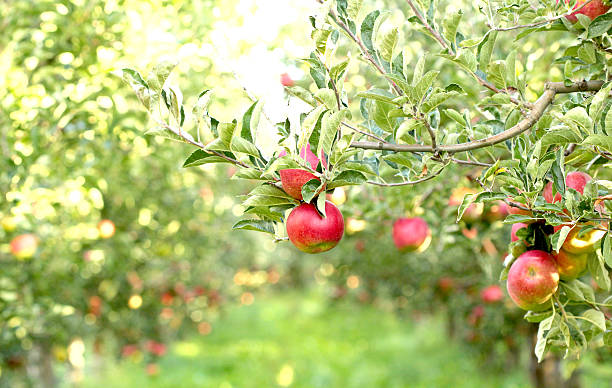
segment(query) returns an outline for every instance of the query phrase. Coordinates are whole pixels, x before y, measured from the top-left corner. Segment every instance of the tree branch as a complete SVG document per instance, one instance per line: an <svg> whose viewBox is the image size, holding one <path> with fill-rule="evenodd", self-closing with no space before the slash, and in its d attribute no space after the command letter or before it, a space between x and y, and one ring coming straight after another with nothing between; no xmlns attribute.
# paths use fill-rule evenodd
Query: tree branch
<svg viewBox="0 0 612 388"><path fill-rule="evenodd" d="M548 106L552 104L556 95L568 93L590 91L598 91L603 85L604 81L581 81L569 85L565 85L561 82L547 83L543 94L533 105L532 109L526 117L514 126L498 134L486 138L458 144L448 145L439 145L436 149L440 152L454 153L478 149L494 145L517 136L529 129L538 122ZM365 149L380 150L388 150L398 152L435 152L435 149L430 145L416 144L401 144L365 142L353 142L350 147Z"/></svg>
<svg viewBox="0 0 612 388"><path fill-rule="evenodd" d="M350 129L354 131L359 133L377 140L380 142L384 143L388 143L387 141L380 137L371 133L364 131L361 130L351 125L344 122L341 122L341 124Z"/></svg>
<svg viewBox="0 0 612 388"><path fill-rule="evenodd" d="M528 24L511 26L512 27L490 27L496 31L509 31L524 28L539 27L556 21L569 16L579 11L593 0L588 0L582 4L578 7L567 12L567 13L548 19L538 22Z"/></svg>
<svg viewBox="0 0 612 388"><path fill-rule="evenodd" d="M416 16L423 25L438 42L442 48L446 49L451 55L455 56L456 52L452 48L443 38L427 21L415 5L413 0L406 0L412 10ZM513 97L508 95L507 91L496 88L493 84L474 73L469 72L476 78L479 84L496 93L503 93L507 94L512 102L517 105L521 105L522 102Z"/></svg>
<svg viewBox="0 0 612 388"><path fill-rule="evenodd" d="M395 187L400 186L413 185L427 181L432 179L438 176L444 169L448 164L448 162L443 166L436 172L414 181L407 181L395 183L384 183L372 181L367 181L366 183L379 186L388 187Z"/></svg>

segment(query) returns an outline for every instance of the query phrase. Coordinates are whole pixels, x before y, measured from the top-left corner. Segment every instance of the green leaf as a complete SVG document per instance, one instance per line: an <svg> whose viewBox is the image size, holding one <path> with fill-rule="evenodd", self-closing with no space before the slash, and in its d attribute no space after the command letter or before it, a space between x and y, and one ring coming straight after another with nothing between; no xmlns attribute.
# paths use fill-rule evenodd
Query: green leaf
<svg viewBox="0 0 612 388"><path fill-rule="evenodd" d="M347 14L350 19L354 19L357 17L362 5L363 1L364 0L348 0L347 13Z"/></svg>
<svg viewBox="0 0 612 388"><path fill-rule="evenodd" d="M248 195L251 196L259 195L260 196L265 196L283 198L288 200L293 201L292 197L290 196L281 189L273 185L265 183L253 189Z"/></svg>
<svg viewBox="0 0 612 388"><path fill-rule="evenodd" d="M326 208L325 210L326 204L326 196L324 195L319 195L317 199L316 206L316 207L320 214L324 217L326 217Z"/></svg>
<svg viewBox="0 0 612 388"><path fill-rule="evenodd" d="M392 109L393 105L381 102L382 101L374 101L374 108L372 112L370 112L373 119L378 126L384 131L390 133L394 132L394 122L389 118L388 113Z"/></svg>
<svg viewBox="0 0 612 388"><path fill-rule="evenodd" d="M439 71L432 70L426 73L417 83L413 89L411 94L412 100L415 105L420 104L421 100L428 90L433 84L439 75Z"/></svg>
<svg viewBox="0 0 612 388"><path fill-rule="evenodd" d="M589 115L595 123L599 122L602 115L605 107L610 98L609 96L612 89L612 81L608 85L599 90L594 97L589 108Z"/></svg>
<svg viewBox="0 0 612 388"><path fill-rule="evenodd" d="M443 29L443 34L446 39L453 45L455 45L455 41L458 27L463 14L462 10L460 10L455 14L451 15L451 16L444 19L442 23Z"/></svg>
<svg viewBox="0 0 612 388"><path fill-rule="evenodd" d="M457 215L456 222L460 221L463 215L469 206L471 204L474 202L477 196L476 194L466 194L463 198L461 205L459 206Z"/></svg>
<svg viewBox="0 0 612 388"><path fill-rule="evenodd" d="M565 127L564 129L556 130L545 133L541 138L542 146L559 145L564 145L574 143L580 143L582 140L581 136L574 131Z"/></svg>
<svg viewBox="0 0 612 388"><path fill-rule="evenodd" d="M562 119L563 122L574 128L579 129L579 128L591 134L593 126L593 122L583 107L576 107L566 112Z"/></svg>
<svg viewBox="0 0 612 388"><path fill-rule="evenodd" d="M421 55L418 60L413 74L412 82L412 86L415 86L422 77L424 73L425 60L425 56Z"/></svg>
<svg viewBox="0 0 612 388"><path fill-rule="evenodd" d="M395 50L399 39L399 29L396 27L384 32L381 36L377 37L377 40L381 57L388 62L391 62Z"/></svg>
<svg viewBox="0 0 612 388"><path fill-rule="evenodd" d="M204 151L205 150L198 149L191 154L184 163L182 167L186 168L191 167L212 163L231 163L231 162L221 157L216 155L212 155Z"/></svg>
<svg viewBox="0 0 612 388"><path fill-rule="evenodd" d="M497 36L497 30L489 33L486 37L478 46L478 67L483 71L487 69L489 65ZM474 63L474 68L472 72L476 70L475 67L475 61Z"/></svg>
<svg viewBox="0 0 612 388"><path fill-rule="evenodd" d="M253 144L256 138L256 133L257 127L259 123L262 105L259 101L255 101L247 110L243 116L242 121L242 128L240 133L240 137Z"/></svg>
<svg viewBox="0 0 612 388"><path fill-rule="evenodd" d="M373 175L377 175L377 174L372 168L369 164L355 161L350 161L352 162L348 162L341 164L342 169L345 170L354 170L367 174ZM341 167L338 165L336 165L336 167Z"/></svg>
<svg viewBox="0 0 612 388"><path fill-rule="evenodd" d="M300 99L310 105L314 107L318 106L317 105L316 101L313 96L312 93L302 87L298 86L292 86L290 87L286 87L285 89L289 94L294 96Z"/></svg>
<svg viewBox="0 0 612 388"><path fill-rule="evenodd" d="M188 143L185 138L193 140L193 138L187 133L183 131L182 134L184 137L179 136L177 133L167 127L161 126L157 126L146 131L143 135L158 136L176 141Z"/></svg>
<svg viewBox="0 0 612 388"><path fill-rule="evenodd" d="M602 255L606 264L610 267L612 267L612 236L610 232L608 231L602 244L602 250L603 254Z"/></svg>
<svg viewBox="0 0 612 388"><path fill-rule="evenodd" d="M331 150L339 128L341 121L345 115L345 111L342 111L333 113L330 111L326 111L323 116L321 127L321 132L317 149L317 155L321 155L322 150L326 155L330 154Z"/></svg>
<svg viewBox="0 0 612 388"><path fill-rule="evenodd" d="M336 111L338 108L336 101L335 93L330 89L318 89L313 97L322 103L330 110Z"/></svg>
<svg viewBox="0 0 612 388"><path fill-rule="evenodd" d="M567 226L563 226L560 230L555 233L554 234L552 238L553 239L557 236L556 240L554 243L551 241L553 244L554 249L557 253L560 250L568 235L571 230L570 226L565 225Z"/></svg>
<svg viewBox="0 0 612 388"><path fill-rule="evenodd" d="M243 206L248 207L255 206L253 207L260 206L271 206L293 204L298 204L295 200L288 198L255 195L249 197L243 202Z"/></svg>
<svg viewBox="0 0 612 388"><path fill-rule="evenodd" d="M299 135L297 147L300 150L306 145L309 140L316 125L320 117L326 109L325 105L320 105L310 112L304 119L301 126L301 131Z"/></svg>
<svg viewBox="0 0 612 388"><path fill-rule="evenodd" d="M363 43L370 53L374 53L373 41L372 39L374 27L377 19L380 15L380 11L376 10L368 14L363 21L360 28L360 32Z"/></svg>
<svg viewBox="0 0 612 388"><path fill-rule="evenodd" d="M589 271L598 285L604 290L609 291L610 289L610 280L609 275L600 252L598 250L595 255L591 255L588 260L587 265Z"/></svg>
<svg viewBox="0 0 612 388"><path fill-rule="evenodd" d="M506 58L506 80L509 86L517 88L518 84L516 69L516 63L517 51L513 49Z"/></svg>
<svg viewBox="0 0 612 388"><path fill-rule="evenodd" d="M497 88L504 89L506 88L506 76L507 70L505 61L501 60L497 60L499 61L489 62L487 70L487 77Z"/></svg>
<svg viewBox="0 0 612 388"><path fill-rule="evenodd" d="M603 312L593 309L588 309L580 315L585 318L597 328L602 331L602 332L606 330L606 319Z"/></svg>
<svg viewBox="0 0 612 388"><path fill-rule="evenodd" d="M360 185L366 182L366 178L360 171L352 170L345 170L336 176L333 181L329 182L327 186L327 191L337 187L351 185Z"/></svg>
<svg viewBox="0 0 612 388"><path fill-rule="evenodd" d="M155 65L147 77L147 82L150 87L158 92L160 92L163 88L167 79L172 71L177 66L178 62L174 60L166 60L160 62Z"/></svg>
<svg viewBox="0 0 612 388"><path fill-rule="evenodd" d="M578 49L578 57L588 64L592 64L596 63L597 59L594 45L591 43L583 43Z"/></svg>
<svg viewBox="0 0 612 388"><path fill-rule="evenodd" d="M210 131L210 126L206 119L208 116L208 108L211 102L212 92L209 90L205 90L198 95L198 99L194 105L192 111L194 117L196 122L196 126L198 131L200 130L200 125L203 121L207 126Z"/></svg>
<svg viewBox="0 0 612 388"><path fill-rule="evenodd" d="M538 328L537 339L536 345L534 351L539 363L541 362L546 348L547 340L547 336L552 326L556 314L552 314L551 316L541 321Z"/></svg>
<svg viewBox="0 0 612 388"><path fill-rule="evenodd" d="M604 135L590 135L580 144L587 145L596 146L608 152L612 152L612 136Z"/></svg>
<svg viewBox="0 0 612 388"><path fill-rule="evenodd" d="M239 229L255 231L263 232L275 235L274 227L274 223L269 221L260 220L254 219L247 219L245 220L241 220L233 225L232 229Z"/></svg>
<svg viewBox="0 0 612 388"><path fill-rule="evenodd" d="M612 13L608 13L599 16L592 21L588 28L588 33L587 37L590 39L604 35L607 32L612 28Z"/></svg>
<svg viewBox="0 0 612 388"><path fill-rule="evenodd" d="M313 198L322 190L324 184L321 180L317 179L311 179L305 183L302 187L301 191L303 199L306 203L310 203Z"/></svg>
<svg viewBox="0 0 612 388"><path fill-rule="evenodd" d="M356 96L359 97L368 99L375 100L390 104L395 104L393 100L394 100L395 96L388 92L384 90L380 89L371 89L367 91L358 92Z"/></svg>

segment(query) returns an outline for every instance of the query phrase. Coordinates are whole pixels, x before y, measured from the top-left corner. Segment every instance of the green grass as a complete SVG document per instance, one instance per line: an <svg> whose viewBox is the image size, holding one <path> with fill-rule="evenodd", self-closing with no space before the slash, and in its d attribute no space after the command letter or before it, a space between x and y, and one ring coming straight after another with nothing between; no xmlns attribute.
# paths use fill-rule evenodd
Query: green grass
<svg viewBox="0 0 612 388"><path fill-rule="evenodd" d="M492 375L482 370L461 345L447 342L441 322L434 319L415 324L408 323L372 307L349 302L330 305L317 295L292 294L287 296L269 296L257 299L254 305L230 308L226 315L216 323L212 333L205 337L193 337L186 341L175 343L167 356L160 361L160 375L151 378L144 374L143 365L125 361L107 365L102 372L89 373L82 387L220 387L224 388L277 387L281 376L292 381L291 387L412 387L529 387L526 375L518 372L506 372L502 375Z"/></svg>

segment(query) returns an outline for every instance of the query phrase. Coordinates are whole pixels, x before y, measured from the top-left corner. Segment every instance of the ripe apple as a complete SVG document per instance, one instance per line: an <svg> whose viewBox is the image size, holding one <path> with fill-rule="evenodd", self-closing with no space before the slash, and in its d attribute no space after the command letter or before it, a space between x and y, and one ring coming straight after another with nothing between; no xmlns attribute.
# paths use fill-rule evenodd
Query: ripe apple
<svg viewBox="0 0 612 388"><path fill-rule="evenodd" d="M393 227L392 236L397 249L401 252L411 252L413 251L422 252L428 247L431 242L431 232L426 221L418 217L412 218L401 218L395 221Z"/></svg>
<svg viewBox="0 0 612 388"><path fill-rule="evenodd" d="M291 242L300 250L307 253L316 253L328 251L336 246L343 236L344 228L344 222L343 217L340 211L333 203L326 201L325 206L326 217L322 217L313 204L304 203L293 209L287 219L286 224L287 234Z"/></svg>
<svg viewBox="0 0 612 388"><path fill-rule="evenodd" d="M582 275L587 268L588 253L577 254L568 252L562 249L558 253L553 255L557 264L560 277L563 280L572 280L577 278Z"/></svg>
<svg viewBox="0 0 612 388"><path fill-rule="evenodd" d="M475 239L478 235L478 230L476 227L470 228L472 229L464 228L461 231L461 232L466 238L471 239Z"/></svg>
<svg viewBox="0 0 612 388"><path fill-rule="evenodd" d="M581 236L579 236L580 232L580 227L574 227L567 236L561 248L569 253L578 254L591 252L595 250L595 244L605 235L605 231L597 229L592 229L588 231ZM563 225L559 225L554 228L555 232L562 228Z"/></svg>
<svg viewBox="0 0 612 388"><path fill-rule="evenodd" d="M97 227L99 234L100 237L106 239L112 237L115 233L115 227L114 223L110 220L106 219L102 219L98 224Z"/></svg>
<svg viewBox="0 0 612 388"><path fill-rule="evenodd" d="M447 294L445 293L450 293L455 287L455 282L453 278L449 277L442 277L438 279L438 287L442 293Z"/></svg>
<svg viewBox="0 0 612 388"><path fill-rule="evenodd" d="M299 200L303 200L302 193L302 186L311 179L320 179L310 172L302 169L284 169L279 171L283 190L292 197ZM321 161L311 150L309 144L306 144L300 151L299 156L309 164L313 170L316 170L320 160L323 165L327 164L324 156ZM285 156L287 152L283 151L279 153L279 157Z"/></svg>
<svg viewBox="0 0 612 388"><path fill-rule="evenodd" d="M283 86L288 87L294 86L295 84L294 80L290 77L288 73L282 73L280 77L281 83Z"/></svg>
<svg viewBox="0 0 612 388"><path fill-rule="evenodd" d="M504 296L502 289L499 285L491 285L484 288L481 292L481 298L483 302L488 303L494 303L498 302L502 300Z"/></svg>
<svg viewBox="0 0 612 388"><path fill-rule="evenodd" d="M10 246L11 253L18 259L24 259L31 258L36 252L38 244L38 240L36 236L32 234L23 234L18 236L17 236L11 241Z"/></svg>
<svg viewBox="0 0 612 388"><path fill-rule="evenodd" d="M576 15L581 14L586 16L592 20L599 16L605 14L612 6L611 2L603 0L592 0L592 1L578 11L577 11L565 17L572 23L576 23L578 19ZM576 3L572 9L576 9L582 6L588 0L577 0ZM572 0L565 0L565 4L569 4Z"/></svg>
<svg viewBox="0 0 612 388"><path fill-rule="evenodd" d="M507 289L510 296L516 305L525 310L532 310L536 311L546 308L546 303L557 290L559 281L559 274L557 266L553 256L544 251L536 250L532 250L524 253L513 263L508 273L507 284Z"/></svg>
<svg viewBox="0 0 612 388"><path fill-rule="evenodd" d="M566 175L565 183L567 188L573 188L581 194L584 192L584 188L588 182L592 179L588 174L582 172L576 171L575 172L571 172ZM562 196L560 193L556 193L553 199L552 190L553 182L548 182L544 189L543 193L544 199L549 203L561 202Z"/></svg>
<svg viewBox="0 0 612 388"><path fill-rule="evenodd" d="M468 322L471 326L477 326L480 322L484 315L485 311L484 306L480 305L478 305L473 307L470 313L467 318Z"/></svg>
<svg viewBox="0 0 612 388"><path fill-rule="evenodd" d="M152 354L158 356L162 356L166 353L167 349L166 347L167 346L162 343L152 340L150 340L145 343L145 349Z"/></svg>
<svg viewBox="0 0 612 388"><path fill-rule="evenodd" d="M473 203L468 206L463 215L462 219L469 223L477 221L481 217L483 213L484 205L481 203ZM448 205L453 207L460 206L466 194L474 194L478 192L470 188L464 187L460 187L454 189L448 202Z"/></svg>
<svg viewBox="0 0 612 388"><path fill-rule="evenodd" d="M516 233L519 229L526 228L530 225L523 223L516 223L512 225L511 230L511 242L514 242L519 240L519 238L516 234Z"/></svg>

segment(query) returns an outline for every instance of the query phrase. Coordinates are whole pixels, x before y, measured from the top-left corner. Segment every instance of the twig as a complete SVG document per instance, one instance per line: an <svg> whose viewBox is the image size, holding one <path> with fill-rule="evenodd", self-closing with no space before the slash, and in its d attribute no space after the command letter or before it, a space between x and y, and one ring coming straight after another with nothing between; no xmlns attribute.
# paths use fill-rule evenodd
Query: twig
<svg viewBox="0 0 612 388"><path fill-rule="evenodd" d="M444 169L448 164L447 162L443 167L441 167L438 171L423 178L413 181L408 181L393 183L384 183L372 181L367 181L366 183L378 186L389 187L395 187L400 186L413 185L427 181L432 179L438 176Z"/></svg>
<svg viewBox="0 0 612 388"><path fill-rule="evenodd" d="M580 11L584 7L589 4L592 0L588 0L582 4L578 7L567 12L567 13L548 19L538 22L528 24L511 26L512 27L491 27L495 31L509 31L524 28L539 27L556 21L569 16Z"/></svg>
<svg viewBox="0 0 612 388"><path fill-rule="evenodd" d="M442 145L438 146L438 151L443 152L454 153L483 148L497 144L517 136L529 129L537 123L547 108L554 100L556 94L561 94L586 91L598 91L603 85L604 81L581 81L567 86L560 82L546 84L544 93L533 105L532 109L529 114L514 126L498 134L486 138L453 145ZM388 150L398 152L435 152L434 148L430 145L418 144L401 144L365 142L353 142L350 147L365 149L380 150Z"/></svg>
<svg viewBox="0 0 612 388"><path fill-rule="evenodd" d="M363 131L351 125L344 122L341 123L341 124L350 129L354 131L359 133L377 140L380 142L384 143L388 143L387 141L380 137L371 133Z"/></svg>
<svg viewBox="0 0 612 388"><path fill-rule="evenodd" d="M427 21L415 5L413 0L406 0L410 7L412 9L416 16L423 25L432 35L444 49L446 49L451 55L455 56L456 52L452 48L443 38ZM519 106L523 104L522 102L511 96L509 96L507 91L501 90L497 88L492 84L475 73L470 72L476 79L480 84L495 93L504 93L508 95L511 102Z"/></svg>

